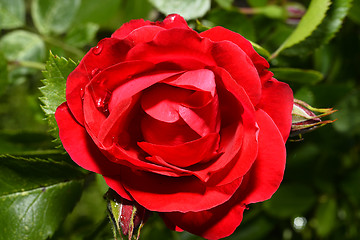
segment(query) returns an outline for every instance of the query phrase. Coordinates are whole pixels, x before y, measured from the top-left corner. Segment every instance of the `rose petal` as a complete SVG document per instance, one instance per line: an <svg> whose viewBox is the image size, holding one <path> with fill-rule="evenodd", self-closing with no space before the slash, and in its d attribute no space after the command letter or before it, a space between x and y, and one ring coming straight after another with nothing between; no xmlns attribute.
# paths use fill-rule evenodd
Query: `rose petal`
<svg viewBox="0 0 360 240"><path fill-rule="evenodd" d="M125 62L121 62L113 65L101 71L92 79L91 83L94 88L100 87L106 89L111 92L121 85L131 81L134 76L144 73L148 73L154 69L155 65L149 62L141 61L127 61Z"/></svg>
<svg viewBox="0 0 360 240"><path fill-rule="evenodd" d="M124 59L128 51L132 47L128 41L121 41L117 39L112 39L108 38L100 41L97 47L91 49L84 57L77 67L69 75L67 79L66 86L66 98L70 109L72 113L76 119L80 124L83 124L83 112L82 99L83 91L86 85L90 82L92 78L96 75L102 70L120 62Z"/></svg>
<svg viewBox="0 0 360 240"><path fill-rule="evenodd" d="M121 197L131 201L133 201L133 198L128 193L122 185L121 182L115 180L111 177L103 176L104 179L107 185L112 189L118 193Z"/></svg>
<svg viewBox="0 0 360 240"><path fill-rule="evenodd" d="M103 112L99 110L96 106L95 102L87 86L85 89L85 91L83 99L83 105L84 125L92 132L94 136L97 136L101 128L101 123L105 121L106 117Z"/></svg>
<svg viewBox="0 0 360 240"><path fill-rule="evenodd" d="M291 89L286 83L280 82L273 78L272 79L264 83L262 90L262 96L260 102L256 107L265 111L273 120L277 126L281 133L285 142L289 135L291 127L292 121L292 116L291 114L293 106L293 94Z"/></svg>
<svg viewBox="0 0 360 240"><path fill-rule="evenodd" d="M258 156L251 169L244 178L244 181L240 187L242 194L240 198L242 203L248 204L266 200L272 196L278 188L283 178L286 159L286 150L284 141L282 136L275 124L269 116L268 114L261 110L257 110L256 115L257 120L260 129L259 134L259 145Z"/></svg>
<svg viewBox="0 0 360 240"><path fill-rule="evenodd" d="M136 20L132 20L128 23L124 23L120 28L113 33L111 37L113 38L117 38L122 39L127 37L130 33L139 28L150 25L155 26L153 25L158 26L164 29L179 28L189 29L189 28L185 20L180 16L176 14L171 14L173 15L168 15L162 22L158 22L154 23L150 21L145 21L142 19Z"/></svg>
<svg viewBox="0 0 360 240"><path fill-rule="evenodd" d="M126 39L130 41L135 45L139 43L148 42L152 41L153 39L159 32L164 30L164 28L156 26L150 25L148 26L144 26L134 30L128 35L127 34Z"/></svg>
<svg viewBox="0 0 360 240"><path fill-rule="evenodd" d="M237 45L248 55L255 66L261 78L266 76L267 79L271 78L272 73L267 70L269 67L269 63L255 51L252 45L249 41L239 34L219 26L210 29L199 34L202 36L210 39L215 42L224 41L231 41Z"/></svg>
<svg viewBox="0 0 360 240"><path fill-rule="evenodd" d="M196 211L200 211L215 207L227 201L234 193L241 183L241 178L229 184L225 185L220 188L214 187L207 187L200 181L196 178L191 176L178 178L162 176L157 174L149 173L142 171L135 171L128 169L123 171L120 175L114 176L114 180L121 182L127 191L138 203L151 211L164 212L171 212L176 211L181 212Z"/></svg>
<svg viewBox="0 0 360 240"><path fill-rule="evenodd" d="M119 142L119 137L122 133L122 132L126 130L130 121L135 117L133 116L129 117L130 113L131 112L135 113L131 115L136 115L136 109L135 105L138 98L134 97L135 98L127 98L120 102L118 102L116 108L112 110L109 116L102 122L97 122L100 129L97 135L97 139L101 142L103 146L110 146L115 142ZM124 140L124 144L128 144Z"/></svg>
<svg viewBox="0 0 360 240"><path fill-rule="evenodd" d="M196 140L178 145L173 146L163 145L159 145L146 142L139 142L138 144L141 148L152 156L158 156L168 163L180 167L187 167L201 162L205 162L215 155L218 147L219 141L219 134L210 134L206 136Z"/></svg>
<svg viewBox="0 0 360 240"><path fill-rule="evenodd" d="M148 43L142 43L135 46L129 52L127 56L127 60L142 60L149 61L155 64L166 62L173 62L181 66L184 64L191 69L197 69L203 66L210 66L215 65L215 63L211 56L211 44L209 40L200 37L195 31L188 29L182 29L176 28L159 32L155 37L153 41ZM174 39L181 39L181 41L174 41Z"/></svg>
<svg viewBox="0 0 360 240"><path fill-rule="evenodd" d="M219 152L223 152L222 156L214 162L209 162L209 165L200 169L198 168L193 168L194 173L206 181L211 185L222 185L233 181L237 178L245 175L252 165L256 158L257 154L257 133L258 129L255 120L255 111L243 88L223 69L219 68L213 68L214 73L223 81L218 83L218 93L222 116L221 120L222 126L220 132L220 143Z"/></svg>
<svg viewBox="0 0 360 240"><path fill-rule="evenodd" d="M170 14L161 22L162 21L154 23L158 26L160 26L167 29L177 28L190 29L187 23L184 18L177 14Z"/></svg>
<svg viewBox="0 0 360 240"><path fill-rule="evenodd" d="M200 69L198 70L188 71L179 76L178 78L174 79L170 79L164 82L171 85L175 86L192 90L200 90L210 92L214 97L216 88L215 79L213 72L207 69Z"/></svg>
<svg viewBox="0 0 360 240"><path fill-rule="evenodd" d="M181 119L176 122L172 123L162 122L164 121L159 121L145 114L141 122L141 127L143 136L145 141L151 143L162 145L167 145L169 146L176 145L191 141L200 138L200 135L195 132Z"/></svg>
<svg viewBox="0 0 360 240"><path fill-rule="evenodd" d="M135 95L143 90L148 88L156 83L160 82L165 79L176 75L182 73L178 71L173 72L169 71L171 72L164 72L166 73L159 72L149 73L148 75L142 76L136 78L130 79L121 83L121 85L116 88L112 93L111 99L109 103L109 109L111 112L113 108L116 108L118 102L120 102L125 99L131 97Z"/></svg>
<svg viewBox="0 0 360 240"><path fill-rule="evenodd" d="M162 213L160 215L168 225L173 226L173 230L185 230L192 233L200 236L207 239L218 239L226 237L232 234L235 230L240 224L243 217L243 213L246 208L244 204L239 203L237 198L239 194L237 191L230 200L221 205L211 209L205 211L180 213L178 212Z"/></svg>
<svg viewBox="0 0 360 240"><path fill-rule="evenodd" d="M120 167L116 164L110 161L100 152L98 148L94 143L86 131L84 127L77 123L68 106L66 102L58 107L55 113L55 117L59 128L59 135L65 149L68 153L74 162L75 162L80 166L88 170L101 174L118 174L120 171Z"/></svg>
<svg viewBox="0 0 360 240"><path fill-rule="evenodd" d="M177 88L167 85L163 84L159 84L148 89L143 94L141 101L141 105L144 111L152 117L160 121L171 123L175 122L179 120L179 109L180 103L185 101L193 92L186 89Z"/></svg>
<svg viewBox="0 0 360 240"><path fill-rule="evenodd" d="M260 78L256 69L248 55L240 48L235 44L231 42L227 41L217 42L213 44L212 56L213 56L216 62L217 66L224 68L232 77L234 79L244 88L252 103L255 105L260 101L261 93L261 83Z"/></svg>
<svg viewBox="0 0 360 240"><path fill-rule="evenodd" d="M220 113L218 96L216 94L211 102L205 106L201 108L195 109L190 108L181 106L179 108L179 114L183 120L187 123L187 125L191 128L201 136L204 136L210 133L218 133L220 129Z"/></svg>
<svg viewBox="0 0 360 240"><path fill-rule="evenodd" d="M120 28L115 31L111 36L111 38L123 39L127 37L130 33L136 29L137 29L144 26L151 25L152 23L152 22L148 20L146 21L142 19L135 19L123 24Z"/></svg>
<svg viewBox="0 0 360 240"><path fill-rule="evenodd" d="M129 167L129 168L134 169L142 170L146 169L146 171L153 173L157 173L161 174L165 176L181 176L171 168L167 166L163 166L146 161L145 156L140 148L136 149L132 148L126 150L122 147L115 143L109 147L102 147L101 149L104 155L111 161L117 164ZM117 176L114 177L117 178Z"/></svg>

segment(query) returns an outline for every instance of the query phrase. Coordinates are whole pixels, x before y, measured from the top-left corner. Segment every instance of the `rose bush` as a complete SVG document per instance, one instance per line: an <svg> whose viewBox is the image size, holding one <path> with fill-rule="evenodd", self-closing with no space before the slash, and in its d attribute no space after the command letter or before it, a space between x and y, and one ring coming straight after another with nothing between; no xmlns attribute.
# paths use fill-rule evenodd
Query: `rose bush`
<svg viewBox="0 0 360 240"><path fill-rule="evenodd" d="M248 204L268 200L277 189L283 177L286 157L285 142L288 138L291 126L291 112L293 105L293 95L288 85L273 78L267 61L256 53L249 41L238 34L221 27L216 27L199 34L190 28L180 15L170 15L162 22L135 20L125 24L110 37L102 40L88 52L77 67L67 78L66 102L59 106L55 114L59 129L59 135L64 147L74 161L83 168L101 174L109 186L125 199L136 202L149 210L158 212L170 228L180 231L185 230L212 240L230 235L241 222L243 213Z"/></svg>

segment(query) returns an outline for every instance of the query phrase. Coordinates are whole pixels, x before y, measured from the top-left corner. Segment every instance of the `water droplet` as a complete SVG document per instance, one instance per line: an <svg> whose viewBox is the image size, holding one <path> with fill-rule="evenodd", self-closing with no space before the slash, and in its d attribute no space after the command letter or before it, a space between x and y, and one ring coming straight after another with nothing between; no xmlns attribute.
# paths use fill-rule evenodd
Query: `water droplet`
<svg viewBox="0 0 360 240"><path fill-rule="evenodd" d="M95 55L99 55L101 52L103 48L103 45L99 43L97 46L92 49L92 50Z"/></svg>
<svg viewBox="0 0 360 240"><path fill-rule="evenodd" d="M80 95L83 100L85 92L84 88L80 88Z"/></svg>
<svg viewBox="0 0 360 240"><path fill-rule="evenodd" d="M96 102L96 107L100 110L105 113L108 113L108 102L110 98L110 95L107 91L104 95L97 97Z"/></svg>
<svg viewBox="0 0 360 240"><path fill-rule="evenodd" d="M172 22L174 22L177 17L175 14L172 14L168 16L167 19L168 19Z"/></svg>
<svg viewBox="0 0 360 240"><path fill-rule="evenodd" d="M91 72L91 77L93 77L100 72L100 69L98 68L94 68Z"/></svg>
<svg viewBox="0 0 360 240"><path fill-rule="evenodd" d="M102 87L95 84L92 84L88 89L90 92L94 100L96 108L107 116L109 115L108 105L109 99L110 101L111 94L108 90Z"/></svg>

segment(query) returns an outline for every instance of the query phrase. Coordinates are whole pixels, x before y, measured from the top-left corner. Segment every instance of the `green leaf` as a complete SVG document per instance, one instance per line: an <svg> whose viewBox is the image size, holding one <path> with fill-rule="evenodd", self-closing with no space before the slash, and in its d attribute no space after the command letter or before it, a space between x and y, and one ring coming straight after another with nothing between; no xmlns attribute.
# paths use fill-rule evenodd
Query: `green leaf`
<svg viewBox="0 0 360 240"><path fill-rule="evenodd" d="M42 107L44 111L47 116L51 130L50 131L54 137L58 140L58 129L54 115L57 107L61 104L66 101L66 81L67 77L75 68L77 64L73 60L68 60L62 57L55 56L50 52L50 57L46 64L46 71L42 72L45 78L42 82L43 82L44 86L39 89L43 95L40 99L43 103Z"/></svg>
<svg viewBox="0 0 360 240"><path fill-rule="evenodd" d="M271 215L280 218L286 218L300 216L310 209L314 204L316 200L316 195L312 189L306 185L294 183L290 183L281 185L277 192L273 196L270 200L264 202L263 206L265 211Z"/></svg>
<svg viewBox="0 0 360 240"><path fill-rule="evenodd" d="M345 176L342 180L340 184L341 184L341 188L344 193L351 203L353 205L357 207L357 209L360 205L360 190L359 186L360 178L360 169L358 166L357 168L353 168L352 171L348 171ZM351 156L356 163L358 162L358 151L357 153L356 150L354 151L356 156Z"/></svg>
<svg viewBox="0 0 360 240"><path fill-rule="evenodd" d="M5 92L9 82L8 79L7 61L6 60L3 54L0 51L0 96Z"/></svg>
<svg viewBox="0 0 360 240"><path fill-rule="evenodd" d="M310 89L306 86L302 87L294 93L294 98L299 99L308 103L314 105L315 100L315 96L312 90Z"/></svg>
<svg viewBox="0 0 360 240"><path fill-rule="evenodd" d="M71 25L74 18L80 6L81 0L64 0L60 1L48 0L33 0L31 7L31 12L34 23L39 32L45 35L49 35L53 33L58 34L64 33Z"/></svg>
<svg viewBox="0 0 360 240"><path fill-rule="evenodd" d="M325 18L322 22L316 29L316 30L312 32L310 36L304 40L284 50L282 53L286 55L302 55L309 54L322 45L328 43L335 35L339 31L346 16L350 9L352 0L333 0L332 4L329 10L326 14Z"/></svg>
<svg viewBox="0 0 360 240"><path fill-rule="evenodd" d="M323 79L323 75L319 72L314 70L308 70L293 68L271 68L270 71L274 72L274 77L279 80L289 82L294 82L304 84L313 84L317 83Z"/></svg>
<svg viewBox="0 0 360 240"><path fill-rule="evenodd" d="M46 239L53 234L69 212L73 209L80 197L81 193L84 175L80 171L68 164L56 162L49 160L17 158L6 156L6 157L0 157L0 225L1 239L5 240L20 239L32 239L37 240L42 239Z"/></svg>
<svg viewBox="0 0 360 240"><path fill-rule="evenodd" d="M269 234L274 227L274 223L266 218L262 216L261 216L248 223L244 225L240 225L240 226L235 233L229 236L226 240L259 240L266 239L267 234Z"/></svg>
<svg viewBox="0 0 360 240"><path fill-rule="evenodd" d="M116 15L120 15L120 22L116 22L116 26L113 22L113 26L117 28L120 27L120 26L121 22L126 22L130 21L130 20L142 18L144 19L148 19L151 15L151 11L153 11L154 10L152 4L147 0L132 0L130 1L124 1L121 3L120 12Z"/></svg>
<svg viewBox="0 0 360 240"><path fill-rule="evenodd" d="M25 21L25 5L24 0L0 0L0 29L10 29L20 27L24 25Z"/></svg>
<svg viewBox="0 0 360 240"><path fill-rule="evenodd" d="M50 136L44 132L40 132L12 131L0 131L0 155L3 154L22 155L20 156L29 155L39 155L59 153L59 150L54 150L51 141L52 140Z"/></svg>
<svg viewBox="0 0 360 240"><path fill-rule="evenodd" d="M228 29L238 33L245 37L246 38L255 41L255 31L254 27L252 23L246 16L235 10L226 10L218 8L213 10L212 10L207 14L206 21L204 21L204 24L209 24L208 22L213 23L207 27L222 26Z"/></svg>
<svg viewBox="0 0 360 240"><path fill-rule="evenodd" d="M210 9L211 5L211 1L209 0L170 0L172 1L164 0L149 0L160 12L166 15L174 13L180 14L183 17L188 20L193 19L199 18L205 15Z"/></svg>
<svg viewBox="0 0 360 240"><path fill-rule="evenodd" d="M316 210L315 215L315 227L318 237L319 235L322 239L323 238L329 235L334 229L336 224L337 218L337 204L335 199L333 198L324 197L320 200L322 200Z"/></svg>
<svg viewBox="0 0 360 240"><path fill-rule="evenodd" d="M44 59L45 55L45 45L41 38L36 34L32 33L22 30L17 30L8 33L1 38L0 43L0 52L1 50L8 61L33 61L40 62Z"/></svg>
<svg viewBox="0 0 360 240"><path fill-rule="evenodd" d="M360 25L360 1L353 1L352 7L351 8L349 12L349 17L355 22Z"/></svg>
<svg viewBox="0 0 360 240"><path fill-rule="evenodd" d="M231 8L234 1L235 0L215 0L217 4L221 7L225 9L229 9Z"/></svg>
<svg viewBox="0 0 360 240"><path fill-rule="evenodd" d="M120 9L120 4L122 0L82 0L79 9L82 9L76 14L74 22L79 23L85 23L90 22L100 24L104 24L106 23L117 14L119 9Z"/></svg>
<svg viewBox="0 0 360 240"><path fill-rule="evenodd" d="M92 23L85 23L87 24L78 25L71 29L70 30L67 34L65 38L66 43L73 46L78 47L83 47L87 44L91 43L94 39L98 30L99 30L99 25Z"/></svg>
<svg viewBox="0 0 360 240"><path fill-rule="evenodd" d="M268 0L247 0L246 2L252 7L262 7L267 5L268 4Z"/></svg>
<svg viewBox="0 0 360 240"><path fill-rule="evenodd" d="M311 35L324 19L327 11L331 3L331 0L312 0L308 8L306 13L303 17L299 23L297 27L293 32L277 50L273 54L272 58L276 57L279 53L285 49L293 46L304 40Z"/></svg>
<svg viewBox="0 0 360 240"><path fill-rule="evenodd" d="M332 115L333 119L338 119L333 124L334 128L339 132L351 135L355 135L360 133L360 90L356 90L353 92L348 93L346 97L340 101L338 105L335 106L335 108L340 110Z"/></svg>
<svg viewBox="0 0 360 240"><path fill-rule="evenodd" d="M112 239L113 235L111 230L110 221L106 213L107 205L104 199L104 195L109 188L105 183L106 187L105 191L100 187L98 182L93 178L96 174L92 174L87 177L86 182L86 186L83 191L82 195L79 201L74 209L67 217L64 223L53 238L54 240L81 239L98 239L96 240ZM111 237L107 238L97 235L101 235L101 229L96 228L96 226L102 228L99 226L105 219L105 223L104 230L108 230L109 236ZM96 175L101 177L104 182L104 180L101 175Z"/></svg>

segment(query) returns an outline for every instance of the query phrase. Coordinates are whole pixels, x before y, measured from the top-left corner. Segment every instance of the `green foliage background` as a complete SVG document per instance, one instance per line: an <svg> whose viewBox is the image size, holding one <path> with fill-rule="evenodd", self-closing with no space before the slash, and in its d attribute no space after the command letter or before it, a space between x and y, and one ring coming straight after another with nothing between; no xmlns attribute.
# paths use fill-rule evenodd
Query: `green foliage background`
<svg viewBox="0 0 360 240"><path fill-rule="evenodd" d="M360 57L360 0L354 0L239 0L66 0L0 0L0 240L25 239L112 239L112 230L106 214L106 204L103 198L107 188L101 177L81 169L73 163L54 139L57 133L53 115L56 108L63 100L66 77L83 55L102 38L107 37L125 22L137 18L161 20L166 14L176 12L184 16L192 27L199 31L218 25L226 27L243 35L254 43L255 49L268 59L277 78L290 84L297 98L303 100L316 107L333 107L340 110L330 118L337 119L335 123L305 135L303 141L287 142L288 158L284 181L272 199L265 202L251 205L237 231L226 239L359 239L360 235ZM141 239L165 239L188 240L202 239L188 233L175 233L167 229L155 213L149 220L142 231ZM293 19L288 10L289 5L307 10L301 22Z"/></svg>

